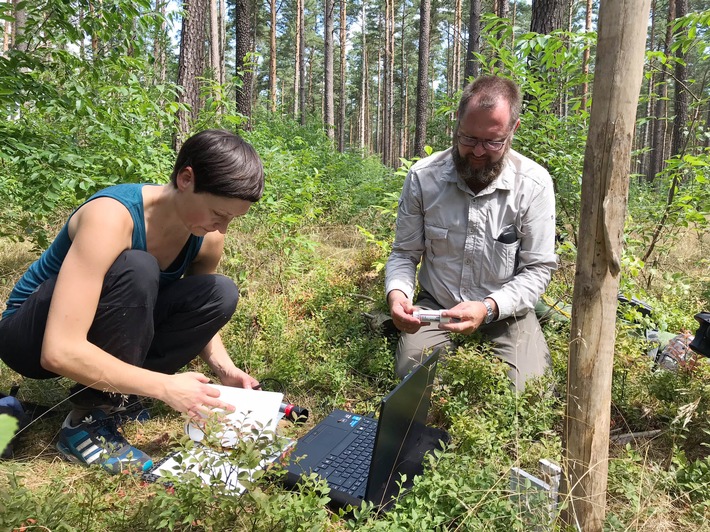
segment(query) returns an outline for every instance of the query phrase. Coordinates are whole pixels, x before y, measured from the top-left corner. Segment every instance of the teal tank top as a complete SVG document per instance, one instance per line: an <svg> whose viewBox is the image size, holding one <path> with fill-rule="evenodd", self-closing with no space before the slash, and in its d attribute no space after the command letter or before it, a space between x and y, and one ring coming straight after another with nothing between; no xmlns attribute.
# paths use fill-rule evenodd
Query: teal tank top
<svg viewBox="0 0 710 532"><path fill-rule="evenodd" d="M6 310L2 314L3 319L14 313L27 298L46 280L57 275L69 249L72 243L69 237L67 221L51 245L28 269L16 284L9 297ZM124 205L128 210L133 220L132 249L146 251L146 235L142 191L144 184L120 184L105 189L90 197L84 204L96 198L107 197L115 199ZM178 257L165 271L161 271L160 278L161 286L168 284L182 277L185 272L197 255L203 242L203 237L191 235Z"/></svg>

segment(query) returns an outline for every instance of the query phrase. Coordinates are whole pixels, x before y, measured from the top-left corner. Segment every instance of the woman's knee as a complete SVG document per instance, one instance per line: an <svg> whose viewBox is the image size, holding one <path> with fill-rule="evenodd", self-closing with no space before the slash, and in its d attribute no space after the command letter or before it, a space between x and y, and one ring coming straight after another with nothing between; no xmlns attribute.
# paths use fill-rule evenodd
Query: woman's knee
<svg viewBox="0 0 710 532"><path fill-rule="evenodd" d="M214 293L215 301L220 312L230 317L234 314L239 298L239 291L237 286L231 278L223 275L214 275L214 283L215 281Z"/></svg>
<svg viewBox="0 0 710 532"><path fill-rule="evenodd" d="M104 291L116 290L132 299L138 298L137 303L148 303L155 300L159 289L160 269L156 259L148 252L137 250L126 250L119 255L110 268L105 278Z"/></svg>

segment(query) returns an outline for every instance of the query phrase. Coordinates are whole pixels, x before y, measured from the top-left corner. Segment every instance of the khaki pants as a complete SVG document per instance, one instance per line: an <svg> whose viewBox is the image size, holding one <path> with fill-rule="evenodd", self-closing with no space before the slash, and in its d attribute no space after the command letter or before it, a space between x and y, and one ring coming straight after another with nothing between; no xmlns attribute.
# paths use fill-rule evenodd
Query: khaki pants
<svg viewBox="0 0 710 532"><path fill-rule="evenodd" d="M523 390L528 379L541 376L552 366L549 350L534 312L531 311L522 316L515 316L481 326L479 330L493 345L493 353L510 366L508 376L518 392ZM396 354L396 372L401 379L424 359L424 355L437 348L448 349L453 347L448 331L438 329L438 324L431 324L422 328L415 334L401 333ZM419 298L416 305L430 309L442 309L435 301L425 296Z"/></svg>

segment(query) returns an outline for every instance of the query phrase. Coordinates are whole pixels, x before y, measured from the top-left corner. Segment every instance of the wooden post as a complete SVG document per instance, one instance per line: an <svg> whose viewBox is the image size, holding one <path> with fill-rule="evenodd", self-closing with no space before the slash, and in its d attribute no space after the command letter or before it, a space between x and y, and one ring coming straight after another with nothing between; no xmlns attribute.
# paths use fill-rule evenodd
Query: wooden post
<svg viewBox="0 0 710 532"><path fill-rule="evenodd" d="M566 477L561 491L569 503L563 519L577 530L588 532L601 531L605 515L608 463L611 391L617 301L623 228L627 205L630 159L637 104L640 90L650 0L611 0L600 2L597 50L589 134L586 147L582 184L581 227L587 228L580 233L573 300L567 393L567 405L564 435Z"/></svg>

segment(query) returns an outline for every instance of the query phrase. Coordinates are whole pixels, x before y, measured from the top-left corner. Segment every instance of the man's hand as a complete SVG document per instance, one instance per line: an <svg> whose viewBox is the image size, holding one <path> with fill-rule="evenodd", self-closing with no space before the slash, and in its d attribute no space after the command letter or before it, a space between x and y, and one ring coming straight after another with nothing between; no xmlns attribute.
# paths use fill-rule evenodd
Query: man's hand
<svg viewBox="0 0 710 532"><path fill-rule="evenodd" d="M391 316L394 324L400 331L412 334L417 332L421 326L421 322L412 316L415 308L404 293L399 290L392 290L387 297Z"/></svg>
<svg viewBox="0 0 710 532"><path fill-rule="evenodd" d="M462 334L471 334L484 324L487 314L487 308L481 301L467 301L458 304L450 309L442 312L442 316L458 319L460 321L454 321L444 324L440 324L440 328L446 330ZM497 314L497 306L494 300L489 298L487 299L492 305L495 313Z"/></svg>

